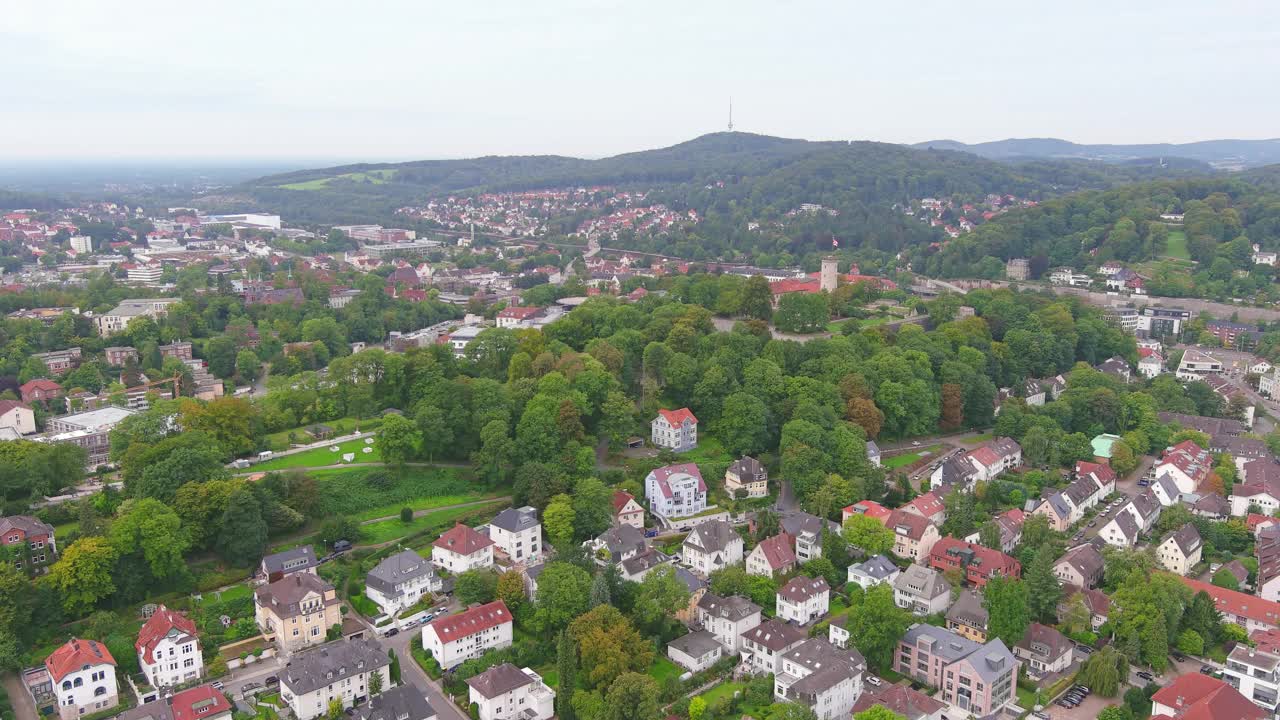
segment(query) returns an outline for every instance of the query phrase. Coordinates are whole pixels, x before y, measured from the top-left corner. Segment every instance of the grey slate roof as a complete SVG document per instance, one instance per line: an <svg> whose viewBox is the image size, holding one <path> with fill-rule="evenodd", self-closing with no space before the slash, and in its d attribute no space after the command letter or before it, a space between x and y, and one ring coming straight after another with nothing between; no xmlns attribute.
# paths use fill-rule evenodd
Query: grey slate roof
<svg viewBox="0 0 1280 720"><path fill-rule="evenodd" d="M775 619L770 619L753 628L742 633L741 637L775 652L782 651L804 640L808 634L805 630L789 624L784 623Z"/></svg>
<svg viewBox="0 0 1280 720"><path fill-rule="evenodd" d="M866 662L856 650L842 650L823 638L812 638L785 653L784 658L809 670L809 674L793 683L786 691L786 697L811 703L822 693L842 682L858 676L866 667Z"/></svg>
<svg viewBox="0 0 1280 720"><path fill-rule="evenodd" d="M604 546L615 560L619 558L625 553L633 549L642 553L649 543L644 536L643 531L628 525L619 525L611 528L597 538Z"/></svg>
<svg viewBox="0 0 1280 720"><path fill-rule="evenodd" d="M884 580L900 571L898 567L883 555L877 555L861 563L856 564L854 567L864 575L880 581Z"/></svg>
<svg viewBox="0 0 1280 720"><path fill-rule="evenodd" d="M969 661L981 678L989 684L993 683L1008 673L1010 668L1017 665L1016 659L1005 644L998 638L994 638L969 657Z"/></svg>
<svg viewBox="0 0 1280 720"><path fill-rule="evenodd" d="M676 579L682 583L691 594L707 587L707 583L687 569L681 566L675 566L675 573Z"/></svg>
<svg viewBox="0 0 1280 720"><path fill-rule="evenodd" d="M895 590L917 597L931 599L950 592L950 586L938 571L913 563L895 579L893 583Z"/></svg>
<svg viewBox="0 0 1280 720"><path fill-rule="evenodd" d="M389 664L390 660L382 647L370 639L358 638L330 642L294 655L279 675L281 684L296 696L310 693L347 678L354 677Z"/></svg>
<svg viewBox="0 0 1280 720"><path fill-rule="evenodd" d="M264 556L261 561L263 567L268 574L280 572L295 572L315 567L319 564L312 545L306 545L300 547Z"/></svg>
<svg viewBox="0 0 1280 720"><path fill-rule="evenodd" d="M1067 562L1083 577L1087 579L1096 575L1101 572L1104 562L1102 555L1093 545L1083 544L1069 550L1066 554L1055 563Z"/></svg>
<svg viewBox="0 0 1280 720"><path fill-rule="evenodd" d="M487 699L496 698L513 690L533 683L534 679L512 664L508 662L493 667L467 680L467 684Z"/></svg>
<svg viewBox="0 0 1280 720"><path fill-rule="evenodd" d="M1176 502L1182 493L1168 473L1158 476L1155 482L1170 500Z"/></svg>
<svg viewBox="0 0 1280 720"><path fill-rule="evenodd" d="M628 575L637 575L668 561L670 558L659 551L651 550L623 561L621 564L623 571Z"/></svg>
<svg viewBox="0 0 1280 720"><path fill-rule="evenodd" d="M767 473L763 465L755 458L748 456L744 456L730 464L727 472L731 472L746 481L752 480L759 476L767 476Z"/></svg>
<svg viewBox="0 0 1280 720"><path fill-rule="evenodd" d="M1130 544L1135 543L1139 533L1138 527L1131 514L1122 510L1115 515L1114 522L1115 522Z"/></svg>
<svg viewBox="0 0 1280 720"><path fill-rule="evenodd" d="M801 511L785 511L779 514L779 524L783 531L793 536L799 535L805 532L810 532L819 536L824 527L834 532L839 532L839 526L833 522L824 520L808 513Z"/></svg>
<svg viewBox="0 0 1280 720"><path fill-rule="evenodd" d="M1177 546L1184 557L1188 557L1202 546L1201 537L1194 525L1188 523L1174 533L1171 536Z"/></svg>
<svg viewBox="0 0 1280 720"><path fill-rule="evenodd" d="M946 629L930 625L917 623L910 626L901 641L913 647L917 647L924 643L930 655L937 657L948 663L964 658L980 648L980 644Z"/></svg>
<svg viewBox="0 0 1280 720"><path fill-rule="evenodd" d="M489 524L513 533L520 532L540 525L537 515L537 511L533 507L527 506L516 509L512 508L503 509Z"/></svg>
<svg viewBox="0 0 1280 720"><path fill-rule="evenodd" d="M986 629L989 618L989 613L982 605L981 601L973 591L964 589L946 614L946 619L955 622L972 627Z"/></svg>
<svg viewBox="0 0 1280 720"><path fill-rule="evenodd" d="M716 617L736 621L746 618L753 614L762 612L762 608L744 597L740 596L721 597L711 592L706 592L698 602L698 608Z"/></svg>
<svg viewBox="0 0 1280 720"><path fill-rule="evenodd" d="M374 697L367 704L357 707L354 717L358 720L429 720L437 715L422 692L414 684L406 683L387 690Z"/></svg>
<svg viewBox="0 0 1280 720"><path fill-rule="evenodd" d="M705 553L724 552L735 540L741 544L741 538L731 524L722 519L715 519L698 525L690 531L683 544L700 550Z"/></svg>
<svg viewBox="0 0 1280 720"><path fill-rule="evenodd" d="M667 647L672 647L693 658L697 658L723 648L712 633L705 631L699 631L684 635L669 642Z"/></svg>
<svg viewBox="0 0 1280 720"><path fill-rule="evenodd" d="M414 551L406 549L385 559L368 572L366 581L367 585L388 594L393 593L396 585L426 576L434 577L436 573L431 563Z"/></svg>

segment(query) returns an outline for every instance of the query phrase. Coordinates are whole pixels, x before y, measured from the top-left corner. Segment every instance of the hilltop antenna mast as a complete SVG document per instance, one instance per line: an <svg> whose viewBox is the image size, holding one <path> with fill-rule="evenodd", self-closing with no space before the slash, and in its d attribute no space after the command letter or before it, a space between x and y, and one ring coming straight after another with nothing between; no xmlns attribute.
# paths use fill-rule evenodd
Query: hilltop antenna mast
<svg viewBox="0 0 1280 720"><path fill-rule="evenodd" d="M733 132L733 108L732 99L730 96L729 103L728 132Z"/></svg>

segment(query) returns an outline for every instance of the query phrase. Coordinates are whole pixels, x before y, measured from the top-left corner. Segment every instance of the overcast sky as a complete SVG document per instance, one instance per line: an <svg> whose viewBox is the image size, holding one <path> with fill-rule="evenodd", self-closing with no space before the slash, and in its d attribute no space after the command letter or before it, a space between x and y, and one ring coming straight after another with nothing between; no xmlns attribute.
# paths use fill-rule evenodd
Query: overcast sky
<svg viewBox="0 0 1280 720"><path fill-rule="evenodd" d="M725 128L730 95L738 130L791 137L909 142L948 138L972 142L1013 137L1060 137L1081 142L1151 142L1280 136L1280 95L1274 88L1280 61L1280 2L1081 0L1069 3L833 0L829 2L524 0L453 2L223 0L199 4L130 0L126 2L11 2L0 19L0 158L278 157L401 160L498 154L562 154L592 157L668 145Z"/></svg>

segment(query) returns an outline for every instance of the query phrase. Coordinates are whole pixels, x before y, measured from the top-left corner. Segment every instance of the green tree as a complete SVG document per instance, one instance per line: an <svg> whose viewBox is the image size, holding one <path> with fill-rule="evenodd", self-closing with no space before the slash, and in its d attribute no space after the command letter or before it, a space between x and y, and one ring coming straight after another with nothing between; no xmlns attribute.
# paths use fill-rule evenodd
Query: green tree
<svg viewBox="0 0 1280 720"><path fill-rule="evenodd" d="M574 521L576 515L571 497L565 494L555 495L547 505L543 513L543 525L553 545L559 548L568 548L574 537Z"/></svg>
<svg viewBox="0 0 1280 720"><path fill-rule="evenodd" d="M105 538L92 537L77 540L63 551L58 561L52 565L47 576L48 581L62 596L64 609L73 616L80 616L91 610L97 603L113 594L116 588L113 576L116 554Z"/></svg>
<svg viewBox="0 0 1280 720"><path fill-rule="evenodd" d="M739 392L730 395L724 400L721 417L717 420L717 434L728 451L733 455L753 455L765 450L769 439L768 430L767 408L763 400L753 393Z"/></svg>
<svg viewBox="0 0 1280 720"><path fill-rule="evenodd" d="M611 590L608 580L603 572L597 572L593 578L588 605L589 609L601 605L609 605L611 602Z"/></svg>
<svg viewBox="0 0 1280 720"><path fill-rule="evenodd" d="M592 578L585 570L568 562L554 561L547 564L539 577L537 593L534 601L535 611L533 623L543 633L556 632L566 627L573 619L586 611L590 598Z"/></svg>
<svg viewBox="0 0 1280 720"><path fill-rule="evenodd" d="M579 684L586 689L606 689L622 674L646 670L654 657L653 644L639 633L630 622L616 607L601 604L577 618L569 625L569 633L578 648L580 661Z"/></svg>
<svg viewBox="0 0 1280 720"><path fill-rule="evenodd" d="M1062 593L1062 588L1053 570L1057 554L1056 549L1048 543L1039 548L1027 568L1023 580L1027 587L1031 617L1040 622L1051 623L1056 620L1057 609Z"/></svg>
<svg viewBox="0 0 1280 720"><path fill-rule="evenodd" d="M825 295L804 293L789 293L781 296L773 318L775 326L783 332L800 333L816 332L823 329L831 318Z"/></svg>
<svg viewBox="0 0 1280 720"><path fill-rule="evenodd" d="M612 523L612 501L613 491L596 478L588 477L579 480L574 486L572 501L575 517L574 522L577 537L582 539L595 537L609 528Z"/></svg>
<svg viewBox="0 0 1280 720"><path fill-rule="evenodd" d="M1184 654L1192 656L1200 656L1204 654L1205 646L1203 637L1194 630L1186 629L1179 634L1177 644L1177 649Z"/></svg>
<svg viewBox="0 0 1280 720"><path fill-rule="evenodd" d="M911 614L894 603L893 590L888 584L882 583L874 586L866 592L861 604L850 609L846 623L846 627L854 644L867 660L871 667L882 670L891 668L893 656L898 642L912 622Z"/></svg>
<svg viewBox="0 0 1280 720"><path fill-rule="evenodd" d="M880 705L875 705L866 710L852 715L854 720L906 720L904 717Z"/></svg>
<svg viewBox="0 0 1280 720"><path fill-rule="evenodd" d="M1228 568L1224 567L1218 570L1212 577L1212 584L1216 586L1235 591L1239 589L1239 584L1234 574Z"/></svg>
<svg viewBox="0 0 1280 720"><path fill-rule="evenodd" d="M455 580L455 594L459 602L466 606L491 602L495 599L497 594L498 578L497 573L488 569L473 569L462 572Z"/></svg>
<svg viewBox="0 0 1280 720"><path fill-rule="evenodd" d="M852 514L844 523L843 527L844 531L843 536L850 545L861 549L869 555L877 555L889 552L894 546L894 533L876 519L860 514Z"/></svg>
<svg viewBox="0 0 1280 720"><path fill-rule="evenodd" d="M559 679L555 703L557 715L563 720L575 720L574 712L571 701L577 686L577 656L575 648L567 630L561 630L558 637L557 648L557 667Z"/></svg>
<svg viewBox="0 0 1280 720"><path fill-rule="evenodd" d="M696 696L690 699L688 709L688 720L703 720L707 710L707 702L700 696Z"/></svg>
<svg viewBox="0 0 1280 720"><path fill-rule="evenodd" d="M245 349L238 352L235 359L235 366L236 374L244 381L251 382L258 376L261 366L260 358L251 350Z"/></svg>
<svg viewBox="0 0 1280 720"><path fill-rule="evenodd" d="M186 573L186 565L183 555L188 546L188 534L183 530L181 519L173 510L156 500L149 498L127 500L119 509L117 517L110 525L111 544L117 556L140 554L146 561L153 577L159 580Z"/></svg>
<svg viewBox="0 0 1280 720"><path fill-rule="evenodd" d="M1102 697L1115 697L1121 687L1127 683L1129 668L1129 660L1112 646L1108 645L1090 655L1082 666L1078 678L1079 683L1089 688Z"/></svg>
<svg viewBox="0 0 1280 720"><path fill-rule="evenodd" d="M426 453L429 462L433 462L437 456L445 455L453 445L455 437L453 430L442 410L432 405L423 404L418 409L415 415L415 421L419 433L421 450Z"/></svg>
<svg viewBox="0 0 1280 720"><path fill-rule="evenodd" d="M745 317L766 321L771 319L773 313L772 298L772 291L767 280L763 276L755 275L747 279L743 288L739 312Z"/></svg>
<svg viewBox="0 0 1280 720"><path fill-rule="evenodd" d="M660 710L658 702L659 689L655 680L647 675L633 672L620 675L610 686L606 696L605 711L605 720L657 720Z"/></svg>
<svg viewBox="0 0 1280 720"><path fill-rule="evenodd" d="M1010 648L1021 640L1031 620L1030 601L1027 584L1019 580L1003 577L991 578L983 590L983 606L989 613L988 628L989 636L999 637Z"/></svg>
<svg viewBox="0 0 1280 720"><path fill-rule="evenodd" d="M633 614L639 625L652 631L660 630L667 620L670 613L688 606L690 594L686 586L677 578L673 565L663 565L646 574L641 582L635 598Z"/></svg>
<svg viewBox="0 0 1280 720"><path fill-rule="evenodd" d="M17 670L21 666L25 651L23 640L28 634L34 609L32 588L25 575L8 562L2 562L0 566L0 670L11 671Z"/></svg>
<svg viewBox="0 0 1280 720"><path fill-rule="evenodd" d="M398 472L403 472L405 464L417 456L421 445L421 434L413 422L401 416L392 414L386 417L377 435L377 445L384 461L396 468Z"/></svg>
<svg viewBox="0 0 1280 720"><path fill-rule="evenodd" d="M376 671L370 674L368 685L368 690L371 697L380 694L383 688L383 677L381 671Z"/></svg>
<svg viewBox="0 0 1280 720"><path fill-rule="evenodd" d="M1125 477L1137 467L1138 461L1132 449L1127 442L1121 440L1113 443L1110 464L1115 471L1118 477Z"/></svg>
<svg viewBox="0 0 1280 720"><path fill-rule="evenodd" d="M268 530L266 522L263 517L261 505L250 488L242 485L231 493L225 510L221 518L216 546L220 556L229 562L241 566L255 565L261 558L266 547Z"/></svg>
<svg viewBox="0 0 1280 720"><path fill-rule="evenodd" d="M517 569L513 569L502 572L498 577L495 590L496 597L504 602L514 613L518 607L525 602L525 590L523 574Z"/></svg>

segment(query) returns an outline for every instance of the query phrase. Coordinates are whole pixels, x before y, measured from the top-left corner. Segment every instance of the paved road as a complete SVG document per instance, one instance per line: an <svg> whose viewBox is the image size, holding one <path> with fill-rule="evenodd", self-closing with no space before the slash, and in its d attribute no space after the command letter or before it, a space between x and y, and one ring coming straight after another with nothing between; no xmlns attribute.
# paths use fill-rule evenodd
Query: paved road
<svg viewBox="0 0 1280 720"><path fill-rule="evenodd" d="M400 661L402 681L412 685L423 691L430 705L436 712L439 720L470 720L456 705L445 697L438 684L426 675L414 660L409 651L410 643L420 642L420 630L415 630L402 632L392 638L376 638L377 642L385 648L393 649Z"/></svg>
<svg viewBox="0 0 1280 720"><path fill-rule="evenodd" d="M1 675L0 679L13 707L17 720L38 720L38 715L34 704L18 674L12 672L8 672Z"/></svg>
<svg viewBox="0 0 1280 720"><path fill-rule="evenodd" d="M1144 488L1137 485L1138 480L1146 476L1156 461L1154 456L1147 455L1142 457L1137 468L1125 478L1117 480L1116 491L1127 498L1131 498L1139 494ZM1080 541L1071 541L1072 545L1091 540L1120 510L1122 506L1117 506L1095 516L1090 525L1081 528L1085 534Z"/></svg>
<svg viewBox="0 0 1280 720"><path fill-rule="evenodd" d="M1252 431L1262 435L1268 434L1275 429L1275 422L1267 416L1280 417L1280 403L1260 395L1247 381L1248 368L1257 363L1260 358L1249 352L1234 350L1211 348L1201 348L1190 345L1181 344L1173 347L1184 350L1194 348L1206 353L1222 362L1225 372L1220 375L1241 391L1244 396L1263 411L1257 413Z"/></svg>
<svg viewBox="0 0 1280 720"><path fill-rule="evenodd" d="M1042 291L1047 290L1057 294L1081 297L1091 304L1102 306L1118 304L1132 304L1139 308L1144 306L1177 307L1191 311L1193 315L1205 312L1219 319L1228 319L1234 314L1243 322L1260 320L1273 321L1280 319L1280 310L1215 302L1201 299L1111 295L1104 292L1050 285L1045 283L1025 282L954 280L956 285L970 289L981 287L1005 287L1012 284L1026 290Z"/></svg>

